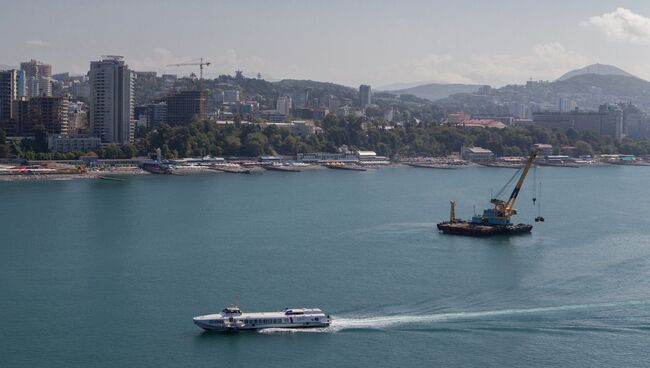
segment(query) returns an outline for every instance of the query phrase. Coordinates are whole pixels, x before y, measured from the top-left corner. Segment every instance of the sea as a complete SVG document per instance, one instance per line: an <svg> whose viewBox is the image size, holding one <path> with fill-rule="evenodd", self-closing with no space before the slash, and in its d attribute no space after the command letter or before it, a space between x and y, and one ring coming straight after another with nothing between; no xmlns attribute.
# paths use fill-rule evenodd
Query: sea
<svg viewBox="0 0 650 368"><path fill-rule="evenodd" d="M509 237L473 238L439 234L435 224L449 218L449 201L457 201L457 217L467 218L489 206L489 201L516 172L511 169L481 168L446 170L399 167L361 172L323 169L250 175L220 173L200 175L127 177L124 181L85 180L0 182L0 367L568 367L650 367L650 167L607 166L574 168L542 167L531 173L516 203L519 213L514 220L535 225L531 234ZM246 311L275 311L287 307L317 307L332 315L333 325L319 329L276 329L228 334L205 332L192 323L193 316L214 313L234 303ZM533 222L538 215L546 221Z"/></svg>

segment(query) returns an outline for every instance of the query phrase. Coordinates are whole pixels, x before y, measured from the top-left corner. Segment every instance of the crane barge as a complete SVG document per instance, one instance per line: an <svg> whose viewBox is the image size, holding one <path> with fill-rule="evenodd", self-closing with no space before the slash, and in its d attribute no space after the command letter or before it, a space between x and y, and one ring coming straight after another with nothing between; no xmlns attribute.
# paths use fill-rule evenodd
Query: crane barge
<svg viewBox="0 0 650 368"><path fill-rule="evenodd" d="M503 200L493 197L490 202L495 206L484 210L482 215L474 215L470 221L459 219L455 217L455 201L451 201L450 220L444 222L438 223L437 227L440 232L453 235L476 236L503 235L510 235L528 233L532 230L532 225L520 223L516 224L512 223L512 216L517 214L517 210L513 208L528 173L539 151L533 150L530 154L518 180L510 196L507 200Z"/></svg>

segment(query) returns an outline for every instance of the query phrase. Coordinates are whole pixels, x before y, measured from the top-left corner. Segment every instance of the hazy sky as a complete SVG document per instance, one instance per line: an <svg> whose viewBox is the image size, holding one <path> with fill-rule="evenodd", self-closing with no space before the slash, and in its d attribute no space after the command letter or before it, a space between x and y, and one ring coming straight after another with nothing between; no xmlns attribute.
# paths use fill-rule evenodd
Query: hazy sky
<svg viewBox="0 0 650 368"><path fill-rule="evenodd" d="M223 1L109 0L97 1L49 0L12 1L3 0L0 9L0 64L17 65L21 61L35 58L52 64L55 72L86 73L90 62L105 54L124 55L132 69L187 74L195 69L165 66L204 57L213 62L206 75L233 74L234 69L242 69L248 76L259 72L268 79L296 78L328 81L354 86L364 82L377 86L403 82L429 81L490 84L494 86L523 82L528 79L555 79L567 70L596 62L616 65L645 79L650 79L650 1L563 0L415 1L402 0L382 1L329 0L325 1Z"/></svg>

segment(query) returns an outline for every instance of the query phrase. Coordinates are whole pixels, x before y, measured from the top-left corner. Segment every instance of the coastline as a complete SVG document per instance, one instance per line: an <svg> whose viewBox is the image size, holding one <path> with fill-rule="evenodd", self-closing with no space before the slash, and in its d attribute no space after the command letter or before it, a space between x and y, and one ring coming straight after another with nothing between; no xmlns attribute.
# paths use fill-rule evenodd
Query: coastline
<svg viewBox="0 0 650 368"><path fill-rule="evenodd" d="M0 175L0 182L31 181L52 181L75 180L102 180L102 177L125 177L147 175L156 175L137 167L115 167L115 168L96 170L89 170L83 173L61 173L41 174L37 173L27 174ZM189 175L216 174L223 175L228 173L210 168L206 166L180 166L174 168L174 173L171 175ZM389 163L391 164L373 165L360 165L369 170L397 168L402 168L412 166L407 163ZM323 164L311 164L298 168L302 171L327 169ZM647 166L645 165L617 165L602 163L598 165L581 165L578 167L600 167L623 166ZM457 169L488 168L490 167L471 163ZM252 174L261 174L266 171L263 167L255 165ZM427 169L432 170L442 169L444 168L432 166ZM491 167L497 169L502 167Z"/></svg>

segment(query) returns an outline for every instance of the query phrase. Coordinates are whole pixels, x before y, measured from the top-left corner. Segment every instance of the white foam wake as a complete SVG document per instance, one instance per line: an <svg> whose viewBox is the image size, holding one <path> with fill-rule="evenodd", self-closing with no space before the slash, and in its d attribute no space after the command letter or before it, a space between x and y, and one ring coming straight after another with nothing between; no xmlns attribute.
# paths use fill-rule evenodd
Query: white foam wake
<svg viewBox="0 0 650 368"><path fill-rule="evenodd" d="M552 313L568 311L578 311L582 310L615 308L648 303L647 301L630 301L632 302L612 303L606 303L571 305L518 309L508 309L488 311L443 313L424 315L408 315L370 316L362 316L354 318L333 316L333 322L327 332L333 332L345 329L380 329L393 327L403 325L416 324L420 325L438 322L486 319L492 317L501 317L533 314Z"/></svg>

